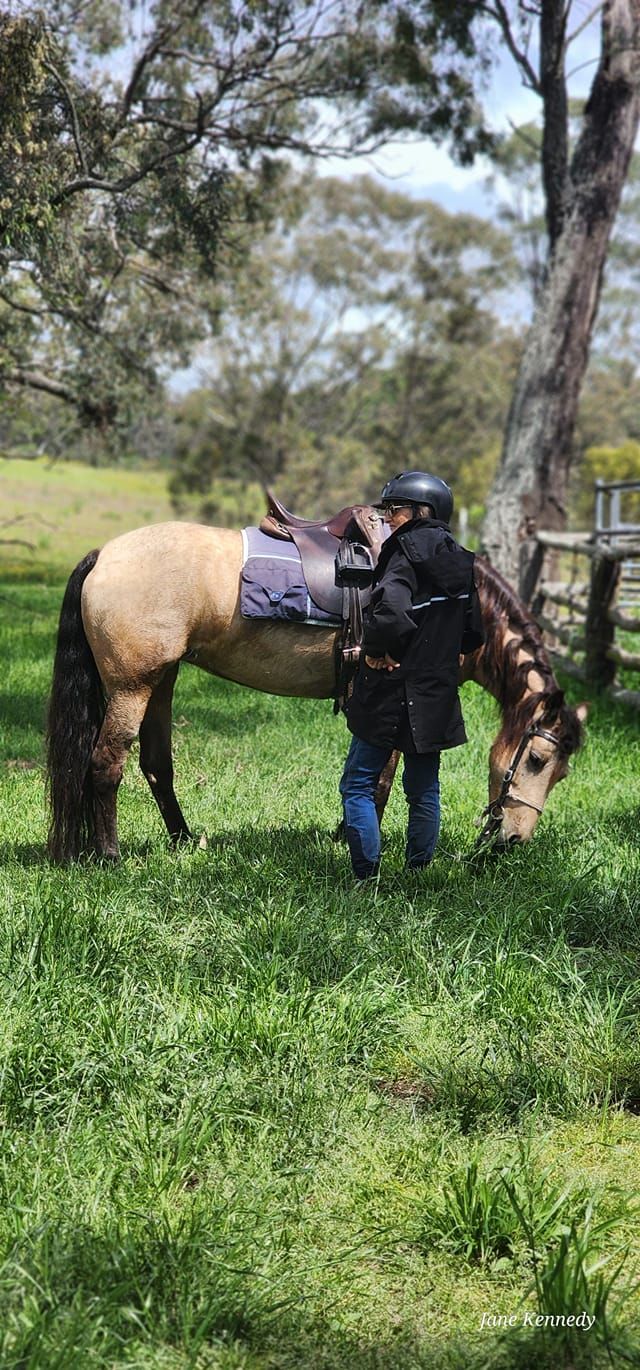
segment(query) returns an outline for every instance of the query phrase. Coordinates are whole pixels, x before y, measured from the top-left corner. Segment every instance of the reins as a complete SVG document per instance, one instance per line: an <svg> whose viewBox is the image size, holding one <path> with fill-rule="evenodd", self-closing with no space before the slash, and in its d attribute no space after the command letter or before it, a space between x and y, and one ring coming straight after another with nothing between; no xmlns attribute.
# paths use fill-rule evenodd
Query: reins
<svg viewBox="0 0 640 1370"><path fill-rule="evenodd" d="M500 790L496 799L488 803L477 822L478 827L482 824L483 818L487 820L482 828L475 845L477 848L489 842L496 834L502 823L505 803L508 798L542 814L542 807L524 798L512 789L514 777L527 745L533 737L541 737L558 747L560 746L559 738L539 724L532 723L523 734L510 763L503 776Z"/></svg>

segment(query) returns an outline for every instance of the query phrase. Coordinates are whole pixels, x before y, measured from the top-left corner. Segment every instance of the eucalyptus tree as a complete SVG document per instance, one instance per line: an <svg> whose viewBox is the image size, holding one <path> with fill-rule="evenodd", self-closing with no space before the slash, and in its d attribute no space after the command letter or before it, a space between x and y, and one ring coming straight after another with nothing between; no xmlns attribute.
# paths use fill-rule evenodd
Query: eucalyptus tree
<svg viewBox="0 0 640 1370"><path fill-rule="evenodd" d="M363 175L349 180L302 177L283 184L279 214L226 287L222 327L202 358L203 387L180 405L172 489L177 505L219 520L234 514L230 501L234 476L239 499L247 482L277 483L282 496L311 513L330 512L330 502L374 496L391 469L415 465L435 466L450 480L477 451L497 442L507 407L518 342L499 323L500 301L513 282L514 261L509 238L482 218L451 214L433 202L403 195Z"/></svg>
<svg viewBox="0 0 640 1370"><path fill-rule="evenodd" d="M242 228L269 214L284 157L371 150L390 135L410 131L450 140L463 161L491 140L477 113L470 62L474 43L451 29L444 6L427 7L346 0L48 0L35 4L4 2L0 16L0 383L42 390L74 405L85 422L108 428L133 386L147 392L156 381L159 361L185 360L196 339L216 325L217 310L208 319L195 300L193 280L233 263L248 248Z"/></svg>
<svg viewBox="0 0 640 1370"><path fill-rule="evenodd" d="M580 393L586 370L610 238L629 168L640 117L640 0L606 0L586 13L568 0L531 0L508 7L502 0L488 0L475 6L478 16L496 24L527 85L540 97L542 108L541 170L544 194L547 247L543 278L513 393L500 463L488 504L483 541L492 560L515 582L518 577L519 536L528 518L543 526L561 528L566 522L566 497ZM598 14L600 29L599 59L573 151L569 141L568 65L575 33ZM521 562L521 591L530 594L539 570L537 551L526 566ZM537 63L530 55L537 46Z"/></svg>

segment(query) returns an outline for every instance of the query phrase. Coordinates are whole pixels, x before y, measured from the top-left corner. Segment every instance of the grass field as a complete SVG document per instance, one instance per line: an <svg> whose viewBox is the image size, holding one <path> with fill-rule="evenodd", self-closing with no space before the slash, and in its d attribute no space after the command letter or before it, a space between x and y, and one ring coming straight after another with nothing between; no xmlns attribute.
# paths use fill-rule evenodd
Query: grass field
<svg viewBox="0 0 640 1370"><path fill-rule="evenodd" d="M438 858L419 878L402 872L404 805L396 793L388 815L383 873L377 886L353 891L345 852L330 840L347 731L328 704L272 699L183 668L174 709L177 786L188 819L210 847L171 852L133 755L120 794L122 865L54 869L45 860L42 722L62 586L5 579L1 587L0 821L2 826L0 957L4 991L0 1023L0 1366L5 1367L112 1367L385 1370L621 1365L640 1361L637 1213L634 1208L640 1152L638 725L620 709L594 704L587 746L551 799L531 847L480 864L469 859L484 792L495 706L472 686L462 694L471 742L443 762L444 822ZM583 1315L592 1327L530 1325L535 1317Z"/></svg>
<svg viewBox="0 0 640 1370"><path fill-rule="evenodd" d="M73 565L92 547L102 545L117 534L142 524L160 522L174 517L168 497L166 472L146 469L92 468L76 462L54 462L41 458L37 460L15 459L0 461L0 578L53 581L65 579Z"/></svg>

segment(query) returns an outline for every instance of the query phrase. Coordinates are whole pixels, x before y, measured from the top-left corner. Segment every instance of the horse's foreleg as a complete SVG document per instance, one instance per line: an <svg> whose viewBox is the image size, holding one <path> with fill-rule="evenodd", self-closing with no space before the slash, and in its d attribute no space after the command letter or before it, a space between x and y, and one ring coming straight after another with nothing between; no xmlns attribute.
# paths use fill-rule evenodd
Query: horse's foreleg
<svg viewBox="0 0 640 1370"><path fill-rule="evenodd" d="M171 746L171 713L173 690L178 671L178 662L167 671L151 695L140 730L140 767L148 783L174 845L180 840L190 838L191 834L178 803L173 786L173 770Z"/></svg>
<svg viewBox="0 0 640 1370"><path fill-rule="evenodd" d="M95 810L95 842L97 855L116 860L119 856L116 803L118 790L128 752L139 731L153 687L148 685L135 690L118 690L110 698L103 723L91 759L91 771Z"/></svg>
<svg viewBox="0 0 640 1370"><path fill-rule="evenodd" d="M375 794L375 805L379 823L381 825L400 757L400 752L393 751L379 778Z"/></svg>

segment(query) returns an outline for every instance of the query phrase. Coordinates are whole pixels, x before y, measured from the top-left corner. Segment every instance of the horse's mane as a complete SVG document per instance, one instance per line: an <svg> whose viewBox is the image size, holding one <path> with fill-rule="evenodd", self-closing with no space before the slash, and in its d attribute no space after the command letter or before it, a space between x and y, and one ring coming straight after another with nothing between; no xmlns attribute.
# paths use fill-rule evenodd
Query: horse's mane
<svg viewBox="0 0 640 1370"><path fill-rule="evenodd" d="M547 728L559 722L558 737L561 754L568 756L578 749L582 740L582 726L575 710L565 703L564 694L556 679L538 626L523 603L502 575L482 557L475 557L475 576L481 603L485 642L481 649L482 673L487 686L500 704L503 720L501 737L507 745L515 744L535 716ZM533 669L543 679L543 689L527 694L529 674ZM505 642L504 624L517 636ZM522 649L530 659L519 663L517 658Z"/></svg>

